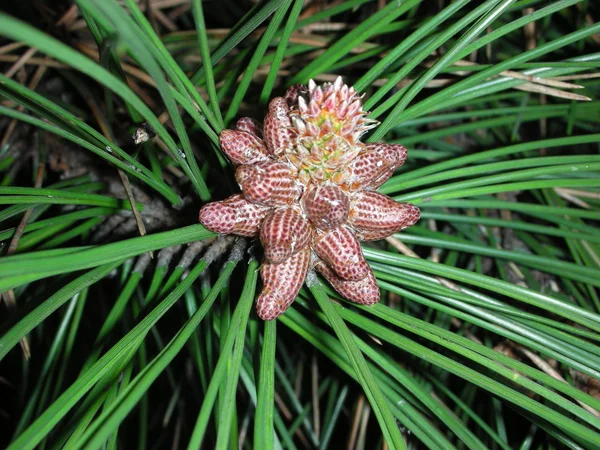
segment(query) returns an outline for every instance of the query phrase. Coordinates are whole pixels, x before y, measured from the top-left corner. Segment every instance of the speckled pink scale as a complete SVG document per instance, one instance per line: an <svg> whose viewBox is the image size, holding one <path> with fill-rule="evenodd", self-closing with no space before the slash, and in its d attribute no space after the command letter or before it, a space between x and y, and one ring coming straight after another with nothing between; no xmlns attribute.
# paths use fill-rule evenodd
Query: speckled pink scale
<svg viewBox="0 0 600 450"><path fill-rule="evenodd" d="M293 172L285 163L270 161L249 165L243 165L237 168L235 176L236 180L241 187L245 198L250 202L262 204L268 206L285 206L298 199L302 192L300 187L293 177Z"/></svg>
<svg viewBox="0 0 600 450"><path fill-rule="evenodd" d="M269 113L266 115L263 126L263 133L266 147L270 154L278 156L282 154L287 149L292 147L295 137L291 128L292 124L288 114L290 109L285 99L281 97L275 97L269 104Z"/></svg>
<svg viewBox="0 0 600 450"><path fill-rule="evenodd" d="M272 320L284 313L294 300L300 289L307 274L311 257L309 248L305 247L304 249L293 255L283 262L279 264L264 263L260 270L263 283L263 289L257 301L257 312L259 317L264 320Z"/></svg>
<svg viewBox="0 0 600 450"><path fill-rule="evenodd" d="M349 168L351 173L344 185L347 188L352 190L375 189L382 185L394 172L399 167L403 164L406 158L407 154L406 148L401 145L395 144L384 144L376 143L366 145L364 150L355 158Z"/></svg>
<svg viewBox="0 0 600 450"><path fill-rule="evenodd" d="M241 117L236 123L234 128L239 131L243 131L254 135L262 139L263 134L262 130L262 126L257 120L247 117Z"/></svg>
<svg viewBox="0 0 600 450"><path fill-rule="evenodd" d="M359 242L353 233L346 227L342 226L326 232L318 232L313 241L312 247L315 253L335 271L342 279L349 280L359 280L365 277L370 269L363 256Z"/></svg>
<svg viewBox="0 0 600 450"><path fill-rule="evenodd" d="M267 151L262 140L255 135L245 131L227 130L223 130L219 137L221 147L224 152L234 164L254 164L258 162L270 160L272 158Z"/></svg>
<svg viewBox="0 0 600 450"><path fill-rule="evenodd" d="M293 208L279 209L268 215L262 223L260 230L260 238L264 248L265 254L265 258L271 263L280 263L284 261L293 254L305 248L310 242L312 235L312 230L308 221L304 218L299 210Z"/></svg>
<svg viewBox="0 0 600 450"><path fill-rule="evenodd" d="M254 236L259 232L265 251L265 262L261 269L263 288L257 306L259 317L271 321L284 312L294 299L303 283L311 263L341 295L354 302L368 305L378 302L380 294L374 275L363 257L359 241L381 239L414 224L419 219L419 209L412 205L399 203L374 191L389 178L406 159L406 148L397 144L362 144L359 139L378 123L369 119L362 105L362 97L339 78L334 82L318 85L312 80L305 86L299 85L290 87L285 94L270 101L263 125L250 118L239 118L233 130L224 130L220 136L222 149L237 166L236 179L244 193L206 206L200 211L200 220L207 228L220 233L230 233Z"/></svg>
<svg viewBox="0 0 600 450"><path fill-rule="evenodd" d="M299 97L307 93L308 89L305 85L298 84L288 88L283 98L286 101L287 105L291 107L297 105Z"/></svg>
<svg viewBox="0 0 600 450"><path fill-rule="evenodd" d="M411 204L397 202L385 195L371 191L362 191L353 196L351 202L351 208L348 222L354 229L358 239L367 241L383 239L416 223L420 217L420 209Z"/></svg>
<svg viewBox="0 0 600 450"><path fill-rule="evenodd" d="M303 196L303 205L307 215L311 222L319 229L325 230L337 227L343 224L347 221L350 204L348 196L335 184L318 186L310 190L307 194Z"/></svg>
<svg viewBox="0 0 600 450"><path fill-rule="evenodd" d="M353 302L365 305L372 305L378 302L380 298L380 291L373 273L370 267L367 274L363 279L356 281L352 281L344 280L337 275L332 269L322 262L318 262L315 267L327 280L336 291L345 298Z"/></svg>
<svg viewBox="0 0 600 450"><path fill-rule="evenodd" d="M248 202L241 194L236 194L223 201L209 203L200 210L199 219L202 224L208 229L214 232L222 234L233 234L252 237L257 235L261 223L270 210L270 208Z"/></svg>

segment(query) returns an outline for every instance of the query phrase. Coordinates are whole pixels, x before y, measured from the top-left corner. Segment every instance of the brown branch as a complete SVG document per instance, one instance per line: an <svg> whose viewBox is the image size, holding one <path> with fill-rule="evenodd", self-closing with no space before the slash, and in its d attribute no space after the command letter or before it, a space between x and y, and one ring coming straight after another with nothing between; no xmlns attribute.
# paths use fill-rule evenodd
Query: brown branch
<svg viewBox="0 0 600 450"><path fill-rule="evenodd" d="M22 68L33 56L37 52L37 48L29 48L23 55L19 56L13 65L6 71L4 75L8 78L12 78L18 70Z"/></svg>

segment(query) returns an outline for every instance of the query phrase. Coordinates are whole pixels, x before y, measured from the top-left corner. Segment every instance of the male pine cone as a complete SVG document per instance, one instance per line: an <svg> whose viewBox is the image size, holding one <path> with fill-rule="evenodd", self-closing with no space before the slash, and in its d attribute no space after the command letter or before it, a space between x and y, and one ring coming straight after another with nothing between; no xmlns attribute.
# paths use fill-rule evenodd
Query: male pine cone
<svg viewBox="0 0 600 450"><path fill-rule="evenodd" d="M373 273L363 256L359 241L382 239L414 224L420 217L419 209L411 204L397 202L385 195L375 192L405 161L408 152L402 145L381 143L364 144L359 141L365 132L377 125L362 108L362 101L353 88L345 85L340 77L334 82L317 86L312 79L307 86L290 87L285 95L271 100L263 125L250 118L240 118L232 130L224 130L220 135L220 143L223 150L237 168L235 176L243 192L222 201L207 204L200 211L200 221L206 228L217 233L259 237L264 247L265 261L261 268L263 288L257 302L257 313L263 320L272 320L284 313L294 300L311 268L318 270L339 294L351 301L368 305L378 302L380 293Z"/></svg>

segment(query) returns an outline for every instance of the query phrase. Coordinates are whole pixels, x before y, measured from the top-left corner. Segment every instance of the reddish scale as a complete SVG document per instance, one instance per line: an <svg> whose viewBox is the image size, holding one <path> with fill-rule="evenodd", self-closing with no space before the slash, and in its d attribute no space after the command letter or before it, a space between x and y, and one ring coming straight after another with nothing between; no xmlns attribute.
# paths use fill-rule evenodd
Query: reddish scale
<svg viewBox="0 0 600 450"><path fill-rule="evenodd" d="M376 125L362 108L362 98L339 78L334 82L318 86L311 80L307 86L292 86L283 97L272 99L263 126L249 117L237 120L234 130L224 130L220 136L221 148L237 167L236 178L243 192L223 201L208 204L200 210L200 222L216 233L256 236L260 232L260 238L265 250L265 262L260 269L264 287L257 301L257 314L265 320L271 320L284 313L298 293L311 266L321 273L338 293L351 301L369 305L377 302L380 295L376 280L362 253L359 240L382 239L413 224L419 219L419 210L414 205L399 203L384 195L372 191L382 185L406 159L406 148L397 144L361 144L360 137Z"/></svg>
<svg viewBox="0 0 600 450"><path fill-rule="evenodd" d="M243 131L252 134L257 137L262 139L263 135L262 126L257 120L247 117L242 117L236 122L235 127L236 130Z"/></svg>
<svg viewBox="0 0 600 450"><path fill-rule="evenodd" d="M266 217L261 226L260 231L260 236L265 252L265 258L271 263L279 263L284 261L293 254L305 248L310 242L312 235L312 228L299 210L292 208L285 208L287 209L277 210Z"/></svg>
<svg viewBox="0 0 600 450"><path fill-rule="evenodd" d="M272 320L284 313L294 300L301 287L308 272L311 256L309 247L304 248L281 263L273 264L266 262L261 267L261 277L263 281L263 289L257 301L257 314L264 320Z"/></svg>
<svg viewBox="0 0 600 450"><path fill-rule="evenodd" d="M346 190L376 189L382 184L392 175L395 170L403 164L406 158L407 154L406 148L400 145L394 144L378 144L367 144L364 149L354 160L348 169L351 174L343 185Z"/></svg>
<svg viewBox="0 0 600 450"><path fill-rule="evenodd" d="M373 191L364 191L355 194L352 199L352 204L348 222L355 230L357 237L361 240L369 241L382 239L406 228L413 225L420 218L420 210L415 206L408 203L399 203L387 196Z"/></svg>
<svg viewBox="0 0 600 450"><path fill-rule="evenodd" d="M359 242L352 231L345 227L341 226L327 232L318 232L313 241L312 246L314 252L338 274L342 279L349 280L359 280L365 277L369 273L370 269L363 256Z"/></svg>
<svg viewBox="0 0 600 450"><path fill-rule="evenodd" d="M291 129L291 121L288 115L290 110L285 100L280 97L272 99L269 105L269 112L265 118L264 122L263 131L267 150L272 155L280 156L287 149L292 147L295 137Z"/></svg>
<svg viewBox="0 0 600 450"><path fill-rule="evenodd" d="M221 146L223 150L234 164L254 164L258 162L270 160L270 156L265 147L261 139L257 136L247 132L243 131L227 130L223 130L219 137Z"/></svg>
<svg viewBox="0 0 600 450"><path fill-rule="evenodd" d="M298 199L302 192L301 188L296 182L293 176L294 172L290 169L288 165L278 162L268 161L259 163L252 165L241 165L236 171L235 177L243 192L246 199L251 202L271 206L285 206Z"/></svg>
<svg viewBox="0 0 600 450"><path fill-rule="evenodd" d="M201 209L199 218L201 223L208 229L214 232L222 234L233 234L252 237L257 235L260 226L263 220L270 210L268 207L252 203L248 201L240 194L236 194L223 201L210 203Z"/></svg>
<svg viewBox="0 0 600 450"><path fill-rule="evenodd" d="M307 215L314 226L322 230L334 228L346 223L348 217L350 205L350 201L347 195L336 185L320 185L312 189L304 196L302 202Z"/></svg>
<svg viewBox="0 0 600 450"><path fill-rule="evenodd" d="M345 280L340 277L328 266L322 262L316 262L315 269L322 274L337 292L348 300L361 304L368 305L372 305L378 302L380 297L380 292L373 272L369 271L363 279L357 281Z"/></svg>
<svg viewBox="0 0 600 450"><path fill-rule="evenodd" d="M289 87L283 98L289 107L297 105L299 97L307 94L308 90L306 86L300 84Z"/></svg>

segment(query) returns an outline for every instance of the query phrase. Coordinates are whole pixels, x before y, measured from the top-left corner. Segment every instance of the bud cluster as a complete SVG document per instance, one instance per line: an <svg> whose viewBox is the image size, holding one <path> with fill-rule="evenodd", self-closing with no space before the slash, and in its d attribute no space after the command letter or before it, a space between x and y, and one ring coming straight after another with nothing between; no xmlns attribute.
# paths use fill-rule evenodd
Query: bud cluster
<svg viewBox="0 0 600 450"><path fill-rule="evenodd" d="M220 135L220 146L236 167L235 177L243 192L225 200L205 205L200 212L200 223L216 233L259 236L265 252L265 261L261 268L263 288L257 302L257 313L263 320L271 320L284 313L294 300L310 269L314 268L324 276L336 291L349 300L363 304L375 304L379 299L380 293L373 273L363 256L359 241L381 239L414 224L420 217L419 209L411 204L398 202L376 191L405 161L407 153L403 146L395 144L362 144L359 138L376 125L363 110L361 97L339 77L335 82L318 85L311 80L307 86L293 86L281 97L272 99L262 125L251 118L241 118L232 130L224 130Z"/></svg>

